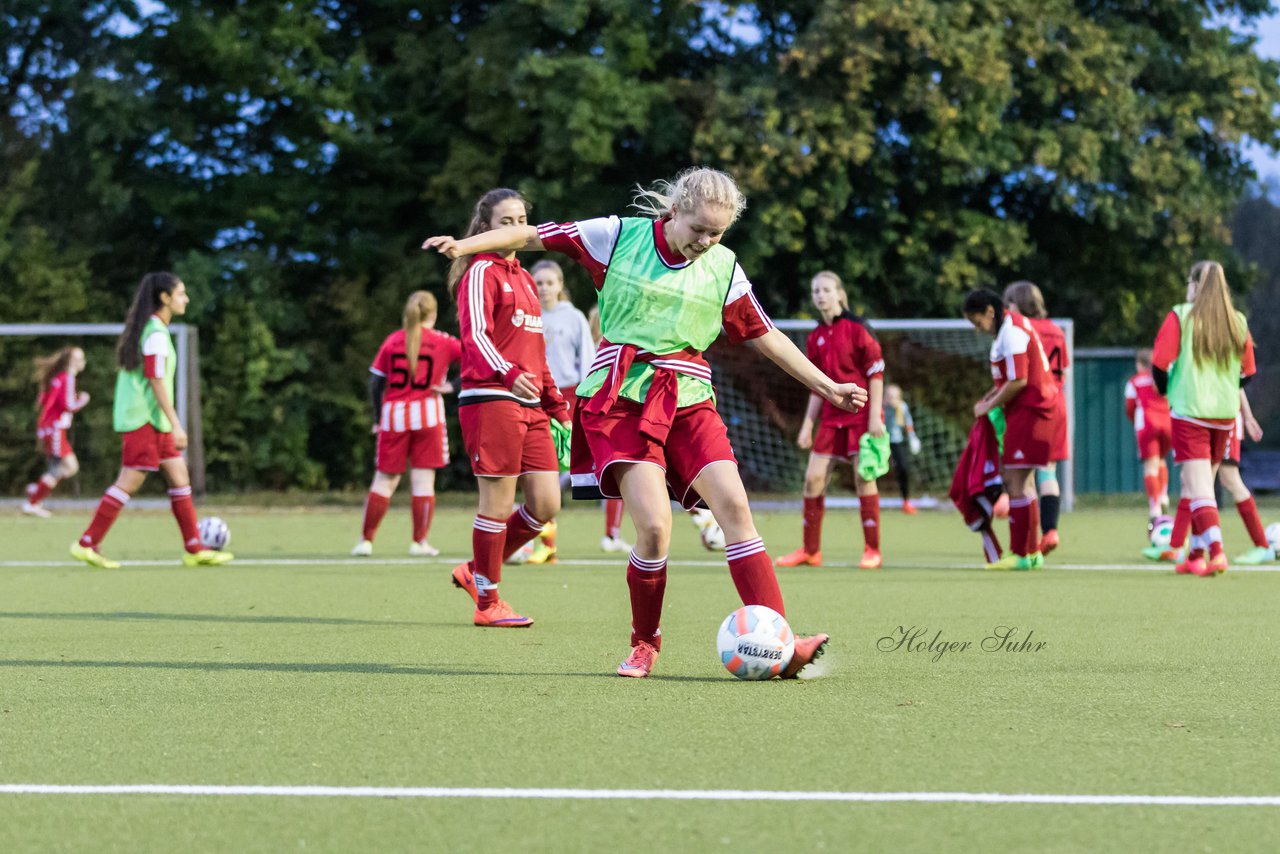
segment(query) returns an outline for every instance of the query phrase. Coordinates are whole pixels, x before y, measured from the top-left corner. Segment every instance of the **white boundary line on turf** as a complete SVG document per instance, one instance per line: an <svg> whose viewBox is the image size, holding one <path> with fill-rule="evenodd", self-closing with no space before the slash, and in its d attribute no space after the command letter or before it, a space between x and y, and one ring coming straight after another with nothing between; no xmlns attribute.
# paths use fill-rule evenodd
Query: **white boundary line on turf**
<svg viewBox="0 0 1280 854"><path fill-rule="evenodd" d="M939 792L878 792L719 790L434 787L207 785L166 785L162 784L106 785L0 784L0 794L37 795L166 795L199 796L500 799L752 801L802 802L896 802L1151 806L1251 806L1280 807L1280 796L1120 795Z"/></svg>

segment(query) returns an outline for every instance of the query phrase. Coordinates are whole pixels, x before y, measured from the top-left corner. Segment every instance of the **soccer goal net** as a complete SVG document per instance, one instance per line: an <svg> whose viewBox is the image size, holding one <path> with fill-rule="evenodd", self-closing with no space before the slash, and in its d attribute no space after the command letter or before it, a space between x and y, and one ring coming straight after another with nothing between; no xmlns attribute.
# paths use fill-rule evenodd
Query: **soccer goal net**
<svg viewBox="0 0 1280 854"><path fill-rule="evenodd" d="M972 406L991 386L989 359L991 340L962 319L897 319L868 321L882 347L886 366L885 383L900 385L922 446L920 453L909 457L911 491L926 506L934 500L947 505L947 489L973 420ZM714 346L712 358L720 412L725 421L747 485L752 491L799 499L809 453L795 444L809 392L750 347L734 347L721 342ZM803 352L808 334L817 326L813 320L782 320L775 323ZM1074 493L1071 461L1058 465L1064 509L1072 508ZM899 493L893 470L879 482L883 502L892 507ZM1069 367L1065 374L1070 436L1074 437L1073 386ZM1068 364L1073 360L1073 325L1070 319L1054 319L1066 334ZM834 485L852 488L852 476L847 465L838 468Z"/></svg>
<svg viewBox="0 0 1280 854"><path fill-rule="evenodd" d="M66 346L79 346L86 354L86 369L77 379L77 388L92 395L89 405L75 416L69 440L81 464L81 473L64 487L63 495L96 494L116 477L119 467L120 442L111 425L116 369L115 346L123 324L65 323L36 324L0 324L0 480L7 496L21 496L24 485L44 471L45 462L36 445L37 399L38 388L34 376L36 357L47 356ZM177 352L177 369L174 406L188 434L187 458L194 490L204 492L205 483L199 395L198 340L197 329L177 322L170 326Z"/></svg>

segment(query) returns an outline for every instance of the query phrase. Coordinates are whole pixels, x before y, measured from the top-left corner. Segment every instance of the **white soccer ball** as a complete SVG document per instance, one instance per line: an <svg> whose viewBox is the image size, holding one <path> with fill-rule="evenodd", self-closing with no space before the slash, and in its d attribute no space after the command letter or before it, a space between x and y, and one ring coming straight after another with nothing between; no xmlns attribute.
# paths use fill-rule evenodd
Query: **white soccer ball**
<svg viewBox="0 0 1280 854"><path fill-rule="evenodd" d="M535 537L520 547L506 559L505 563L511 565L519 565L526 564L534 551L537 540Z"/></svg>
<svg viewBox="0 0 1280 854"><path fill-rule="evenodd" d="M794 653L795 637L786 619L776 611L761 605L740 607L728 616L721 625L717 637L717 647L721 662L737 678L747 680L766 680L779 675L789 664Z"/></svg>
<svg viewBox="0 0 1280 854"><path fill-rule="evenodd" d="M1264 533L1269 546L1274 550L1280 551L1280 522L1273 522L1266 527Z"/></svg>
<svg viewBox="0 0 1280 854"><path fill-rule="evenodd" d="M1149 539L1152 546L1159 548L1165 548L1170 545L1173 531L1174 520L1165 514L1153 519L1149 525Z"/></svg>
<svg viewBox="0 0 1280 854"><path fill-rule="evenodd" d="M726 546L724 533L721 527L713 521L700 529L700 537L704 548L710 551L724 551Z"/></svg>
<svg viewBox="0 0 1280 854"><path fill-rule="evenodd" d="M230 532L226 523L220 517L206 517L199 522L198 529L201 543L206 549L222 550L230 543Z"/></svg>

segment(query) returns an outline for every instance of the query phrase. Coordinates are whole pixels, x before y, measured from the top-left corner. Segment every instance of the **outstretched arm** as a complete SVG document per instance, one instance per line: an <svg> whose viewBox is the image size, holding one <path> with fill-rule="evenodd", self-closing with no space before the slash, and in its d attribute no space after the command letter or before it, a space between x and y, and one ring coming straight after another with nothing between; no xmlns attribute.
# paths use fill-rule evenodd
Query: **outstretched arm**
<svg viewBox="0 0 1280 854"><path fill-rule="evenodd" d="M483 252L503 252L544 249L542 242L538 236L536 227L525 225L513 225L487 231L459 240L447 235L433 236L426 239L421 247L424 251L433 249L451 259Z"/></svg>
<svg viewBox="0 0 1280 854"><path fill-rule="evenodd" d="M837 383L816 367L795 345L785 334L776 328L771 328L767 333L751 340L752 344L764 355L813 392L839 408L849 411L858 411L868 402L868 391L852 383Z"/></svg>

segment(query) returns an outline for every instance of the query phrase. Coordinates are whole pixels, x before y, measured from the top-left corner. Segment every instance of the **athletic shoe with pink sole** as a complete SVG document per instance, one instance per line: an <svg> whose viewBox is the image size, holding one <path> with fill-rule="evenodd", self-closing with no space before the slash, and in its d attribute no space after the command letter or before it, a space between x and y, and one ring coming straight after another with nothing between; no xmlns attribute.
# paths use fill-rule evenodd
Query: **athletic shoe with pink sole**
<svg viewBox="0 0 1280 854"><path fill-rule="evenodd" d="M467 593L475 605L479 605L479 595L470 561L466 561L455 567L452 572L452 584Z"/></svg>
<svg viewBox="0 0 1280 854"><path fill-rule="evenodd" d="M649 676L655 665L660 651L653 645L641 640L632 647L630 655L617 669L617 675L625 677L641 678Z"/></svg>
<svg viewBox="0 0 1280 854"><path fill-rule="evenodd" d="M495 627L524 628L532 625L535 620L517 614L508 603L500 599L486 609L477 608L474 613L473 624L480 627Z"/></svg>
<svg viewBox="0 0 1280 854"><path fill-rule="evenodd" d="M791 553L777 558L775 562L777 566L786 567L793 567L802 565L813 566L822 566L822 552L808 553L802 547Z"/></svg>
<svg viewBox="0 0 1280 854"><path fill-rule="evenodd" d="M1194 573L1204 577L1210 577L1222 574L1228 569L1228 561L1225 554L1221 554L1210 558L1204 565L1204 571Z"/></svg>
<svg viewBox="0 0 1280 854"><path fill-rule="evenodd" d="M794 679L806 667L822 655L829 640L829 635L822 632L813 636L805 637L796 637L793 655L791 661L781 675L781 679Z"/></svg>

